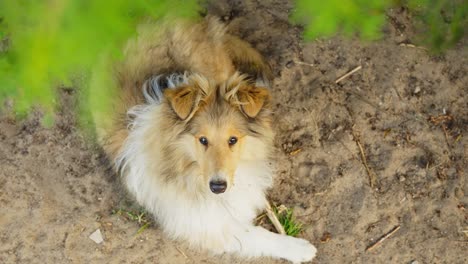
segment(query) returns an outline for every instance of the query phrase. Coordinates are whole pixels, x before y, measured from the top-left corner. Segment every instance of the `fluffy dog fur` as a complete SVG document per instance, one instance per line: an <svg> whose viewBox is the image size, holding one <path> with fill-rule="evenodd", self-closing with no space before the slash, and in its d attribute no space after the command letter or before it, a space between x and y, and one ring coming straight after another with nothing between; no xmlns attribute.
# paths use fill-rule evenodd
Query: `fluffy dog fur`
<svg viewBox="0 0 468 264"><path fill-rule="evenodd" d="M239 39L226 33L225 27L215 19L210 18L195 24L187 22L148 24L141 27L138 38L129 42L125 51L125 59L116 67L120 98L117 104L115 121L111 127L98 126L101 140L105 150L122 176L129 191L157 220L161 227L171 238L185 240L193 247L207 249L213 253L234 252L246 257L267 256L286 259L295 262L309 261L315 256L316 250L307 240L272 233L260 227L254 226L252 221L266 205L265 192L272 184L272 173L270 165L273 140L270 115L270 94L267 86L271 78L270 69L258 52ZM224 193L216 194L210 190L210 181L222 181L228 184ZM206 144L201 144L201 138L207 139ZM230 141L234 136L237 142Z"/></svg>

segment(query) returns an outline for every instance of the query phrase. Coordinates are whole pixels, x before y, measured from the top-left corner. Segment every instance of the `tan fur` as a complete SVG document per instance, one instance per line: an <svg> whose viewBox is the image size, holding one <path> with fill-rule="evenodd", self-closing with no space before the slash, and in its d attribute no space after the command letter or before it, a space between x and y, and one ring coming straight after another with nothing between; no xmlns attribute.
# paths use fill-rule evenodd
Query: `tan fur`
<svg viewBox="0 0 468 264"><path fill-rule="evenodd" d="M103 134L98 135L107 153L114 157L124 142L127 129L126 113L132 106L144 103L141 89L143 82L152 76L159 74L166 74L186 71L196 73L215 85L220 84L232 78L236 71L253 76L255 78L262 78L267 82L271 81L272 75L269 65L265 62L260 54L247 43L234 36L227 34L226 29L217 19L210 17L196 24L191 21L163 22L158 24L148 23L140 26L138 38L129 41L125 51L124 60L115 67L118 85L120 92L113 117L116 121L112 127L98 127L102 122L96 121L99 131L107 131ZM207 87L207 83L196 80L198 85Z"/></svg>
<svg viewBox="0 0 468 264"><path fill-rule="evenodd" d="M267 89L259 87L251 86L246 86L241 88L238 93L239 100L241 103L240 107L241 107L242 112L246 114L249 118L255 118L263 107L266 105L267 101L269 101L270 95Z"/></svg>
<svg viewBox="0 0 468 264"><path fill-rule="evenodd" d="M196 97L200 91L197 87L187 86L189 87L182 87L176 90L166 90L164 94L170 103L171 106L177 115L183 120L187 119L191 113L195 110Z"/></svg>

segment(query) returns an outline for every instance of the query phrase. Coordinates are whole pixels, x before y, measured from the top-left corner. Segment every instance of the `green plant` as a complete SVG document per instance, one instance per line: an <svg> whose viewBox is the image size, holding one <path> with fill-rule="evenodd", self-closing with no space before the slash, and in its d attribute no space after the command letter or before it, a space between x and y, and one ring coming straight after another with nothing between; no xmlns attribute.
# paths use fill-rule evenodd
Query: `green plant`
<svg viewBox="0 0 468 264"><path fill-rule="evenodd" d="M296 237L303 229L303 225L296 220L293 216L293 209L282 206L278 207L274 206L273 211L276 215L280 223L283 227L287 235Z"/></svg>
<svg viewBox="0 0 468 264"><path fill-rule="evenodd" d="M457 43L464 35L465 31L468 27L468 1L462 0L408 0L402 1L401 5L407 6L417 19L415 25L415 26L419 33L418 36L420 42L425 45L431 48L432 51L437 52L443 51Z"/></svg>
<svg viewBox="0 0 468 264"><path fill-rule="evenodd" d="M147 228L152 225L152 221L148 214L144 209L134 210L120 208L116 210L112 210L112 214L117 215L124 217L129 220L135 222L139 225L139 228L136 234L138 234L137 235L141 233Z"/></svg>
<svg viewBox="0 0 468 264"><path fill-rule="evenodd" d="M386 12L389 8L400 7L407 8L414 17L413 22L419 33L417 37L420 42L436 52L442 51L452 46L462 38L468 25L467 21L468 9L468 2L464 0L348 0L344 1L336 0L323 1L313 0L295 0L295 6L291 18L293 22L304 26L304 36L307 41L320 37L329 37L338 33L350 36L356 35L363 39L378 39L382 34L382 29L387 20Z"/></svg>
<svg viewBox="0 0 468 264"><path fill-rule="evenodd" d="M321 1L313 0L295 0L295 7L291 18L293 22L304 25L304 36L306 40L311 40L320 37L328 37L340 32L350 36L356 34L365 39L374 39L380 37L381 33L381 29L385 22L385 11L392 1L372 0L348 0L344 1L338 0Z"/></svg>

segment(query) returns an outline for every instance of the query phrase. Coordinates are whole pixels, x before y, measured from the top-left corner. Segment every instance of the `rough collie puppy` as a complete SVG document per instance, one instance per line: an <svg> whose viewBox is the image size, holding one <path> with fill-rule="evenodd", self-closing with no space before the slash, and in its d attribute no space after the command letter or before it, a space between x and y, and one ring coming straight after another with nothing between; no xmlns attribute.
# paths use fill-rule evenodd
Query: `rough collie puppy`
<svg viewBox="0 0 468 264"><path fill-rule="evenodd" d="M311 261L317 251L308 241L274 233L253 225L253 220L266 204L265 192L272 184L271 155L273 138L270 108L271 102L268 86L271 76L270 69L258 52L245 42L227 33L225 27L213 17L198 23L180 22L148 24L141 27L138 38L129 42L125 51L125 58L116 68L120 101L116 105L117 116L114 123L109 127L98 125L102 143L129 191L141 205L153 214L160 226L171 238L187 241L191 246L208 250L214 253L234 252L245 257L266 256L285 259L295 262Z"/></svg>

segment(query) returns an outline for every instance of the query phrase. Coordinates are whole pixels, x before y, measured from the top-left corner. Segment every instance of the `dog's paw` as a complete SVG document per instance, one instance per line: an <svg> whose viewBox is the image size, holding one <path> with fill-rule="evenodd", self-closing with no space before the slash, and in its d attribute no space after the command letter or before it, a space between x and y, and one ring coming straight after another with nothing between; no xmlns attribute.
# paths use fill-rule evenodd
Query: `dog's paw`
<svg viewBox="0 0 468 264"><path fill-rule="evenodd" d="M306 240L298 238L290 237L285 237L285 241L281 250L283 254L283 258L284 258L294 263L300 263L310 261L315 257L317 251L315 247L311 243Z"/></svg>

